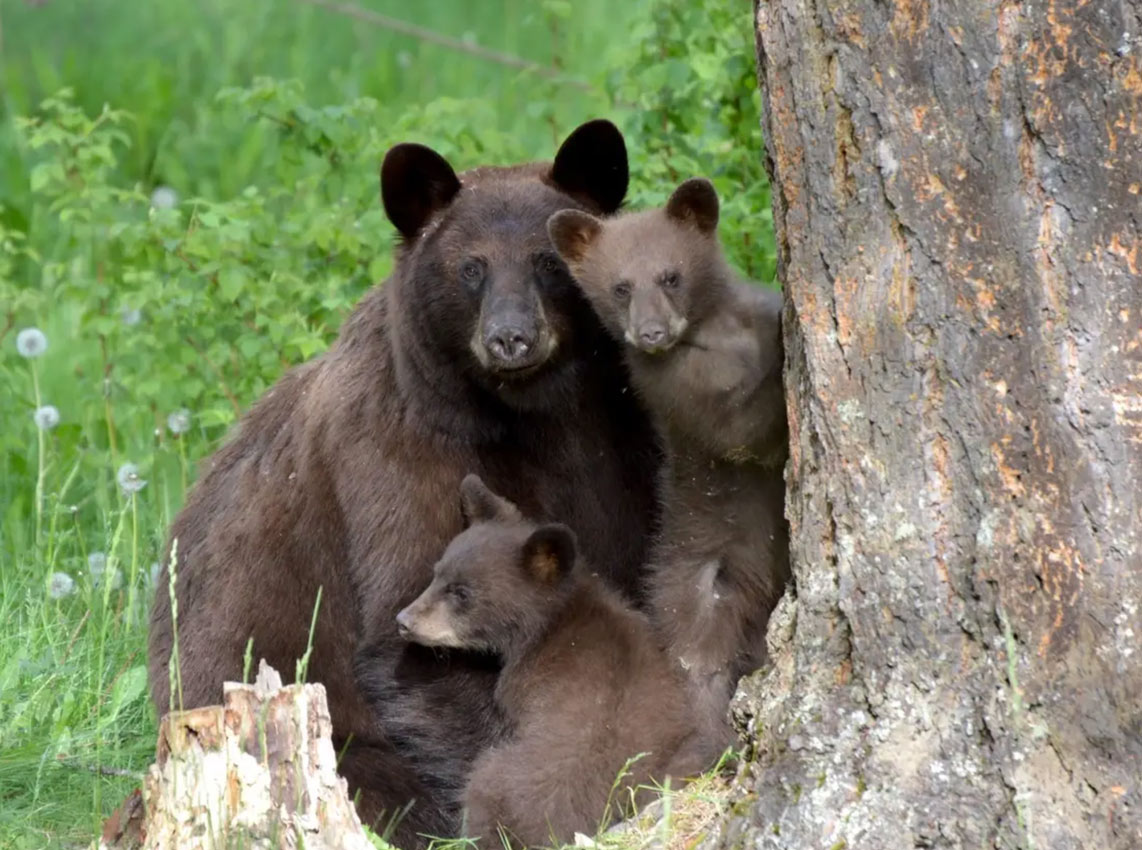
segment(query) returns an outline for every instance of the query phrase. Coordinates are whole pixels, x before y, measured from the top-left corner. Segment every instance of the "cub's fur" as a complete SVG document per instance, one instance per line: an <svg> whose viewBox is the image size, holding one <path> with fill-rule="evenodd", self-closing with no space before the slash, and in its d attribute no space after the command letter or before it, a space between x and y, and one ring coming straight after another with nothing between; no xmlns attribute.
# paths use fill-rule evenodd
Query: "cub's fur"
<svg viewBox="0 0 1142 850"><path fill-rule="evenodd" d="M680 779L709 766L687 704L685 683L663 653L649 623L579 561L574 533L561 524L538 524L525 520L515 505L490 491L475 474L461 482L463 511L471 525L448 545L429 587L396 617L405 638L432 647L460 648L493 653L505 662L494 693L507 735L478 756L465 793L469 836L484 839L480 847L497 845L500 829L516 844L551 847L571 841L575 832L593 833L603 819L609 799L617 809L630 800L628 789L670 776ZM643 753L616 791L612 786L628 759Z"/></svg>
<svg viewBox="0 0 1142 850"><path fill-rule="evenodd" d="M695 179L680 184L664 208L603 220L583 211L565 210L551 217L548 226L552 240L612 337L623 340L633 383L667 445L662 530L652 560L649 590L652 613L671 654L687 673L712 742L728 743L727 705L738 677L764 663L766 622L789 577L782 469L787 453L787 429L783 390L780 295L738 280L725 261L717 238L718 200L710 181Z"/></svg>

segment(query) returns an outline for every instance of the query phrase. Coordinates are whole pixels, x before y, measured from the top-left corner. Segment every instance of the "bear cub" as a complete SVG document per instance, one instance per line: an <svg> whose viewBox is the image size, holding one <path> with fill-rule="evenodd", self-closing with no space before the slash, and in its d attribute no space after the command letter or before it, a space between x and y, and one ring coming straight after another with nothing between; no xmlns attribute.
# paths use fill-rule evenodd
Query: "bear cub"
<svg viewBox="0 0 1142 850"><path fill-rule="evenodd" d="M498 844L497 833L516 846L557 846L572 840L575 832L595 833L612 798L618 807L629 801L631 789L671 776L681 779L709 766L687 706L685 683L660 648L649 621L628 605L578 558L575 535L561 523L530 523L513 503L490 491L477 475L468 475L461 484L461 502L468 527L449 543L426 590L396 616L398 629L404 639L431 647L461 648L492 653L504 660L494 691L506 734L478 757L466 787L467 835ZM641 753L616 791L611 789L628 760Z"/></svg>
<svg viewBox="0 0 1142 850"><path fill-rule="evenodd" d="M790 576L782 469L789 449L782 383L781 295L738 279L725 260L716 233L720 204L711 182L692 178L676 188L665 207L604 220L577 210L563 210L547 222L551 240L613 338L623 341L633 384L666 444L661 530L650 564L648 595L652 616L670 655L686 673L702 726L713 742L730 743L727 706L740 676L764 664L766 623Z"/></svg>

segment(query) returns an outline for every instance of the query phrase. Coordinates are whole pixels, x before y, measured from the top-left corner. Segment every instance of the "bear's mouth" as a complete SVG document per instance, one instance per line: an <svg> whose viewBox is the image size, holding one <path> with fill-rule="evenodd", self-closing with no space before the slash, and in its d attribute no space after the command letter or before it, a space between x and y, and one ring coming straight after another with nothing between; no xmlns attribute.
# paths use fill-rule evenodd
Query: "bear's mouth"
<svg viewBox="0 0 1142 850"><path fill-rule="evenodd" d="M536 373L542 368L547 361L547 357L526 363L505 365L498 364L489 367L489 371L493 374L514 380L519 380L527 378Z"/></svg>

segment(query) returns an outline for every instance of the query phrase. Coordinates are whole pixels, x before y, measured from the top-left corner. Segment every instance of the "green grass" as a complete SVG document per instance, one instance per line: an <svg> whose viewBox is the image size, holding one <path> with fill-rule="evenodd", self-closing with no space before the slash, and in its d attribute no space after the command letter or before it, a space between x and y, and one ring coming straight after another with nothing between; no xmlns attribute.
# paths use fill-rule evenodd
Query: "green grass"
<svg viewBox="0 0 1142 850"><path fill-rule="evenodd" d="M580 120L606 114L624 126L632 154L634 204L660 202L678 180L699 173L711 175L724 198L723 235L734 262L756 277L771 280L774 263L768 193L761 167L748 5L730 0L615 2L607 0L436 0L430 3L370 2L367 8L562 71L572 82L528 73L294 0L161 0L137 5L95 0L0 3L0 810L0 848L87 846L106 816L137 783L153 756L156 717L146 693L146 617L153 591L151 572L198 463L217 447L235 418L288 368L326 347L356 298L390 269L391 230L379 208L376 169L386 147L399 140L424 140L463 166L549 156ZM17 353L17 332L40 327L50 343L42 356L28 360ZM135 463L147 485L132 495L119 486L115 475L125 463ZM156 186L172 187L180 201L173 209L151 210L150 195ZM40 431L32 415L44 403L59 409L60 422ZM167 417L181 408L190 412L190 428L176 435ZM50 582L57 572L75 582L72 591L55 599ZM103 577L94 576L89 558L104 555ZM64 87L74 94L44 105Z"/></svg>

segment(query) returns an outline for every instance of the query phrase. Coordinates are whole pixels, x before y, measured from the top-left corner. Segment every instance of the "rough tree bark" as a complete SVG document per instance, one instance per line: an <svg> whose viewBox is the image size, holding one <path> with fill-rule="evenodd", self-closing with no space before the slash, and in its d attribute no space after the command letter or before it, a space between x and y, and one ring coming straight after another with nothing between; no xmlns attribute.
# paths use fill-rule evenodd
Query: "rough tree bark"
<svg viewBox="0 0 1142 850"><path fill-rule="evenodd" d="M787 382L792 444L787 483L797 597L780 606L771 631L773 670L749 682L734 706L755 745L738 779L735 810L712 843L727 847L847 848L1142 848L1142 92L1142 6L1126 0L1038 0L948 3L908 0L763 0L755 7L759 80L786 306Z"/></svg>

